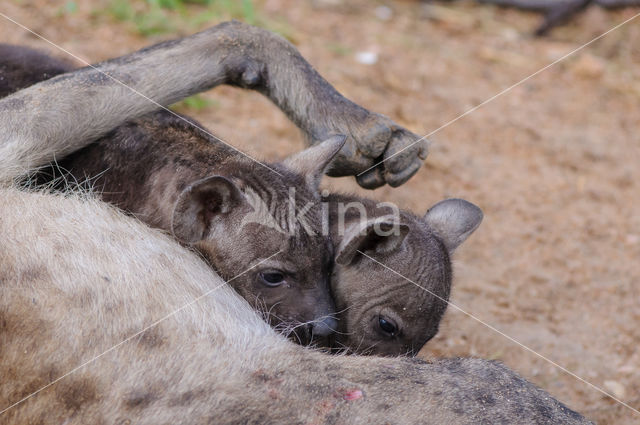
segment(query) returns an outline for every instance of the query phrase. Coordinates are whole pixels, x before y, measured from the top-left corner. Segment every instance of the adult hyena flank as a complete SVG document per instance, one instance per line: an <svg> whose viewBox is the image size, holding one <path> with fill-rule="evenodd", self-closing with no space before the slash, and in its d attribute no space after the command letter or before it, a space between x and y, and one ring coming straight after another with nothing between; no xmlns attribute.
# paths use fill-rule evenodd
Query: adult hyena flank
<svg viewBox="0 0 640 425"><path fill-rule="evenodd" d="M34 167L78 149L126 120L154 109L117 84L102 80L97 70L85 69L37 85L0 100L0 175L4 188L0 190L0 339L0 374L5 378L0 389L0 420L4 423L364 423L378 422L412 424L467 423L588 423L585 419L500 364L477 359L450 359L427 363L418 360L326 355L292 344L271 330L240 296L222 282L198 257L163 235L101 203L66 197L23 192L7 187L9 183ZM219 26L173 44L157 46L100 67L128 78L133 87L165 105L220 81L225 71L217 63L216 54L224 45L234 45L239 56L254 48L243 35L258 32L264 40L285 43L268 33L236 23ZM188 64L191 58L200 66L187 66L178 79L171 70L171 63Z"/></svg>

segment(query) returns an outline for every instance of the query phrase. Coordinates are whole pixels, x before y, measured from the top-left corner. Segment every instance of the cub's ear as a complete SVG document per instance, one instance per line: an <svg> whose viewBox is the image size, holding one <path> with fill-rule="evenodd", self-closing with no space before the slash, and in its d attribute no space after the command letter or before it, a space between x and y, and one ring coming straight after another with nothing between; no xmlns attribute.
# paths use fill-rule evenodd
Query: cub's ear
<svg viewBox="0 0 640 425"><path fill-rule="evenodd" d="M318 189L321 179L330 162L343 146L346 139L346 135L337 135L331 137L312 147L290 156L282 161L282 165L295 173L303 175L310 188L314 191Z"/></svg>
<svg viewBox="0 0 640 425"><path fill-rule="evenodd" d="M430 208L424 216L424 220L437 234L445 245L449 252L452 252L474 232L480 224L483 218L483 214L481 209L475 205L467 201L460 199L447 199L436 204Z"/></svg>
<svg viewBox="0 0 640 425"><path fill-rule="evenodd" d="M409 231L409 227L405 224L397 222L393 216L384 216L350 225L345 231L343 238L336 251L336 263L343 265L347 265L351 263L360 250L362 252L371 251L382 254L391 252L401 246Z"/></svg>
<svg viewBox="0 0 640 425"><path fill-rule="evenodd" d="M223 217L246 202L246 198L233 182L222 176L211 176L195 182L185 189L179 196L174 208L172 219L172 233L180 241L191 244L204 239L214 224Z"/></svg>

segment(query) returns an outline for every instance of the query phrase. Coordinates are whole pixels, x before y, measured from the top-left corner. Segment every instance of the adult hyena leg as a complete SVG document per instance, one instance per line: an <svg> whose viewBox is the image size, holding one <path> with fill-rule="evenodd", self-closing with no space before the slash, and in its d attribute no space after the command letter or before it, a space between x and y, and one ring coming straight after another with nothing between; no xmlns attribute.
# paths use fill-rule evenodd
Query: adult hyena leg
<svg viewBox="0 0 640 425"><path fill-rule="evenodd" d="M345 98L323 78L312 67L291 44L277 35L255 27L238 24L230 29L235 39L242 40L246 56L238 59L244 64L243 71L232 83L242 87L254 89L269 97L294 123L304 131L312 144L324 140L331 134L340 133L348 136L345 146L333 162L328 174L335 176L353 175L367 171L357 178L359 184L367 188L374 188L387 183L392 186L398 186L410 178L420 167L427 154L427 141L395 123L385 116L371 112ZM382 164L368 171L368 169L382 160L386 161Z"/></svg>
<svg viewBox="0 0 640 425"><path fill-rule="evenodd" d="M340 133L348 136L346 144L334 161L328 174L336 176L353 175L363 172L384 159L384 163L358 177L358 183L367 188L375 188L386 183L396 187L409 179L420 167L427 154L427 141L396 124L387 117L369 111L345 98L317 73L290 43L273 33L254 27L238 24L228 29L234 39L240 41L245 55L235 58L241 65L235 79L229 83L259 91L271 99L299 127L305 132L312 143L324 140L331 134Z"/></svg>
<svg viewBox="0 0 640 425"><path fill-rule="evenodd" d="M331 169L332 175L349 175L364 171L380 159L389 158L384 164L358 179L363 186L374 187L387 183L395 186L404 182L417 171L426 155L426 142L413 143L420 138L381 115L372 113L343 97L311 67L291 44L271 32L236 22L228 22L183 39L167 42L91 67L83 68L46 81L0 101L0 125L8 130L0 140L0 168L6 171L11 164L14 171L0 178L4 179L20 173L18 166L27 169L50 161L55 153L60 156L78 149L126 120L140 115L220 84L229 84L257 90L267 96L289 116L309 137L312 142L322 140L332 133L344 133L351 137ZM35 152L32 148L37 141L46 141L45 148ZM35 109L32 102L36 97L41 104ZM401 154L390 156L409 146Z"/></svg>
<svg viewBox="0 0 640 425"><path fill-rule="evenodd" d="M190 95L223 83L231 82L242 76L248 65L242 50L242 43L234 35L239 24L228 23L219 25L189 37L164 43L90 67L79 69L36 84L0 100L0 128L4 129L0 137L0 181L5 183L31 169L79 149L125 121L157 109L161 105L168 105Z"/></svg>

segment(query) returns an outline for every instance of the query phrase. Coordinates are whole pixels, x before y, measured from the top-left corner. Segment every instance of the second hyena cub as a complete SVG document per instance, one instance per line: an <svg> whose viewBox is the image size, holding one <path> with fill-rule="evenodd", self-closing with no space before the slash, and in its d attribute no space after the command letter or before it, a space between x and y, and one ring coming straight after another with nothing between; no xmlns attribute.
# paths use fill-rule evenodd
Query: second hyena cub
<svg viewBox="0 0 640 425"><path fill-rule="evenodd" d="M325 199L329 206L332 239L336 245L335 263L331 284L339 319L338 332L330 337L316 339L318 344L359 353L385 355L414 354L437 333L441 319L446 309L452 281L450 254L479 226L484 215L477 206L460 199L450 199L439 202L420 217L387 203L377 203L369 199L346 195L332 194Z"/></svg>

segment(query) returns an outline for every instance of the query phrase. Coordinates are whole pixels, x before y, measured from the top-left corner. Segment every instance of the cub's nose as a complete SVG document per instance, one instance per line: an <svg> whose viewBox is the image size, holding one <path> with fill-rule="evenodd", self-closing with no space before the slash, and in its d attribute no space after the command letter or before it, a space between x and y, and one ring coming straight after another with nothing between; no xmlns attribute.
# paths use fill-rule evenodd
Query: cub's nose
<svg viewBox="0 0 640 425"><path fill-rule="evenodd" d="M328 336L337 330L337 319L330 317L328 317L321 320L314 322L311 327L312 336L317 336L324 337Z"/></svg>

